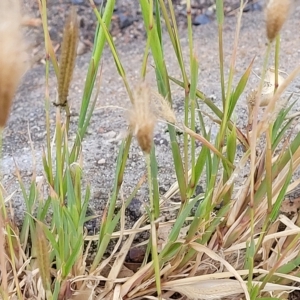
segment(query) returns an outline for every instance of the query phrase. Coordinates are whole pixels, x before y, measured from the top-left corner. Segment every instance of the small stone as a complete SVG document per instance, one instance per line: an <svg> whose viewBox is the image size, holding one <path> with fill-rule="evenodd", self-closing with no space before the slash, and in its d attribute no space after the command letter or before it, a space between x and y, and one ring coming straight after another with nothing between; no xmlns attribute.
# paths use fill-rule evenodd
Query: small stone
<svg viewBox="0 0 300 300"><path fill-rule="evenodd" d="M124 28L128 27L133 24L134 20L132 17L125 15L127 14L120 13L119 16L119 23L120 29L124 29Z"/></svg>
<svg viewBox="0 0 300 300"><path fill-rule="evenodd" d="M131 218L132 219L136 221L141 215L142 213L142 202L138 199L137 198L133 198L129 205L128 205L127 209L128 213Z"/></svg>
<svg viewBox="0 0 300 300"><path fill-rule="evenodd" d="M100 165L101 165L105 164L106 160L103 158L97 161L99 162L96 162Z"/></svg>
<svg viewBox="0 0 300 300"><path fill-rule="evenodd" d="M261 4L258 2L254 3L250 3L247 5L246 6L243 11L245 12L258 11L262 11L263 7L262 4Z"/></svg>
<svg viewBox="0 0 300 300"><path fill-rule="evenodd" d="M77 55L81 55L85 53L86 51L86 45L81 41L79 41L77 48Z"/></svg>
<svg viewBox="0 0 300 300"><path fill-rule="evenodd" d="M36 180L35 178L37 184L40 183L42 183L44 179L44 177L42 176L36 176Z"/></svg>
<svg viewBox="0 0 300 300"><path fill-rule="evenodd" d="M84 0L71 0L71 3L76 5L80 5L84 3Z"/></svg>
<svg viewBox="0 0 300 300"><path fill-rule="evenodd" d="M109 140L114 139L116 136L116 132L112 131L110 131L105 133L104 132L103 137L104 137Z"/></svg>
<svg viewBox="0 0 300 300"><path fill-rule="evenodd" d="M203 194L204 192L203 187L201 185L197 185L195 191L195 195Z"/></svg>
<svg viewBox="0 0 300 300"><path fill-rule="evenodd" d="M199 14L201 15L196 16L193 21L193 25L199 26L197 25L203 25L208 24L211 20L208 16L204 14Z"/></svg>

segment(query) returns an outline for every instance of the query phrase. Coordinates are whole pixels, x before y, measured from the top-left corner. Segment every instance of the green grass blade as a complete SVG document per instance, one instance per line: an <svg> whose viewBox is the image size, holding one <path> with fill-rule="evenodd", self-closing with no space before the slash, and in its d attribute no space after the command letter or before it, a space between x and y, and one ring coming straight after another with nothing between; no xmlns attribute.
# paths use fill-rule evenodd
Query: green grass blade
<svg viewBox="0 0 300 300"><path fill-rule="evenodd" d="M91 97L96 76L99 64L101 58L105 43L105 36L103 28L98 24L98 27L96 31L95 40L94 44L92 57L88 68L88 72L83 94L82 103L79 115L79 119L78 128L82 128L84 124ZM111 22L112 17L115 5L115 0L108 0L106 4L103 16L103 20L107 27L109 27Z"/></svg>
<svg viewBox="0 0 300 300"><path fill-rule="evenodd" d="M230 119L235 107L238 100L242 94L243 93L248 81L249 77L251 73L254 60L252 60L252 61L239 81L239 82L237 85L237 86L232 94L230 99L230 103L228 111L228 120Z"/></svg>
<svg viewBox="0 0 300 300"><path fill-rule="evenodd" d="M178 216L175 222L170 234L168 236L168 241L166 245L159 255L159 256L162 260L166 254L167 255L169 250L172 245L177 239L181 230L186 219L190 213L191 210L194 206L201 196L202 195L198 195L186 205Z"/></svg>
<svg viewBox="0 0 300 300"><path fill-rule="evenodd" d="M281 205L283 201L285 198L287 190L292 178L293 172L293 165L292 156L290 162L290 167L288 172L286 176L284 184L280 191L278 196L275 202L272 207L272 211L270 215L270 222L274 222L278 216L278 215L280 212Z"/></svg>

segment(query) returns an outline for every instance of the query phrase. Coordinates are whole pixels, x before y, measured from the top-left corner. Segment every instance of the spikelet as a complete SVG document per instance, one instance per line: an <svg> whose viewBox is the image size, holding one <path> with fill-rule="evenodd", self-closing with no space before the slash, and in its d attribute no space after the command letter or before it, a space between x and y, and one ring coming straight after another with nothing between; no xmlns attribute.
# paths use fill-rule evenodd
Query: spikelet
<svg viewBox="0 0 300 300"><path fill-rule="evenodd" d="M291 0L269 0L267 5L266 8L266 22L267 36L269 40L269 41L273 41L277 35L280 31L288 16L291 4Z"/></svg>
<svg viewBox="0 0 300 300"><path fill-rule="evenodd" d="M36 237L35 242L37 259L40 275L44 289L47 290L49 289L51 283L50 272L50 266L51 268L49 257L49 248L48 241L46 237L41 223L37 223L36 226Z"/></svg>
<svg viewBox="0 0 300 300"><path fill-rule="evenodd" d="M64 28L63 39L61 50L61 54L59 66L58 89L58 101L57 105L61 106L65 106L67 104L67 100L68 96L70 83L72 78L75 65L78 37L78 29L77 16L76 11L74 7L72 7L71 12L67 20Z"/></svg>
<svg viewBox="0 0 300 300"><path fill-rule="evenodd" d="M131 131L135 134L140 147L146 153L150 153L152 145L154 126L155 128L156 119L152 112L150 104L151 98L151 91L149 86L144 82L143 82L137 86L133 93L133 97L134 101L133 106L130 112L129 119L129 124Z"/></svg>
<svg viewBox="0 0 300 300"><path fill-rule="evenodd" d="M171 106L169 101L160 94L156 92L152 92L153 95L152 100L153 105L152 105L154 113L160 119L168 122L174 124L176 123L176 117L174 112Z"/></svg>
<svg viewBox="0 0 300 300"><path fill-rule="evenodd" d="M24 74L27 68L27 58L25 49L26 49L21 30L21 21L22 21L19 2L16 0L1 0L0 3L0 129L4 127L8 118L13 97L19 84L21 78Z"/></svg>

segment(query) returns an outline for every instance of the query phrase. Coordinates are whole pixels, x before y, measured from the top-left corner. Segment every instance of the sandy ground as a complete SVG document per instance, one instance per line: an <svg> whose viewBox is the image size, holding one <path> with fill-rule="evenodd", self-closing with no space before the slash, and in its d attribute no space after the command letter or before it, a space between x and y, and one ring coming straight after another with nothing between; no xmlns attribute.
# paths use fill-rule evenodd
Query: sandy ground
<svg viewBox="0 0 300 300"><path fill-rule="evenodd" d="M126 130L126 109L131 105L121 79L118 74L109 51L106 47L102 60L103 68L100 94L98 98L97 107L92 119L87 135L83 143L84 175L85 183L90 182L92 189L92 197L90 205L95 213L101 213L109 197L114 177L115 166L119 143ZM3 185L9 195L15 192L12 198L16 218L19 222L23 218L24 204L18 184L15 169L15 161L21 173L23 180L28 184L33 173L33 156L35 160L38 179L43 179L42 164L41 160L42 150L45 145L45 133L44 98L45 89L44 66L37 63L26 75L15 98L10 118L4 133L3 158L1 162L3 181ZM218 66L218 48L217 25L214 20L210 24L194 27L195 51L199 58L200 70L198 87L206 94L212 96L216 104L221 105ZM266 48L266 42L264 16L263 12L252 12L244 15L241 29L236 70L236 81L255 56L254 71L259 75L262 64L262 57ZM289 19L282 31L281 57L280 68L288 73L300 62L300 1L296 0ZM171 185L175 179L171 150L165 124L161 123L156 127L155 138L156 151L159 169L160 192L164 193ZM139 83L139 76L145 44L144 38L128 43L117 42L117 49L127 75L129 83L133 87ZM71 122L73 127L77 123L87 66L92 53L88 52L78 57L69 99L72 107L72 117ZM123 188L125 197L131 192L136 184L146 171L143 156L135 141L132 146L124 178ZM236 16L225 18L224 35L224 53L226 70L229 67L235 32ZM179 69L172 50L172 46L167 35L164 35L166 62L169 74L180 79ZM144 203L148 201L145 185L138 193L133 205L128 210L128 222L133 221L139 215ZM180 120L183 115L183 107L184 91L174 85L172 95L176 115ZM238 125L242 128L246 125L247 113L247 106L243 95L235 113ZM184 56L187 62L189 53L186 30L180 31ZM155 90L154 72L149 65L147 79ZM258 82L257 78L253 73L249 82L248 90L255 88ZM299 93L300 83L299 77L288 90ZM56 91L54 77L52 75L51 84L51 96L54 101ZM34 147L34 155L30 146L29 131ZM300 109L300 103L296 103L295 111ZM51 114L54 126L54 107ZM114 108L104 108L108 106L114 106Z"/></svg>

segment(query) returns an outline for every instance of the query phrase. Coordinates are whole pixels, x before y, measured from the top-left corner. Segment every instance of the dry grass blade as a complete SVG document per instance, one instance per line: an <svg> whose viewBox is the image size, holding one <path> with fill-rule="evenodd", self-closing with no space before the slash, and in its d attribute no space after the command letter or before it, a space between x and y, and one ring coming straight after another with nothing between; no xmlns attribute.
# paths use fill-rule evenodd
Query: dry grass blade
<svg viewBox="0 0 300 300"><path fill-rule="evenodd" d="M150 262L137 272L122 285L121 290L121 297L123 297L134 287L141 283L145 277L147 277L153 270L153 266L152 262Z"/></svg>
<svg viewBox="0 0 300 300"><path fill-rule="evenodd" d="M164 290L170 290L178 292L187 296L191 300L195 299L196 300L204 299L202 300L210 299L217 299L231 296L244 293L244 292L239 282L235 280L229 279L225 279L225 277L229 277L233 275L229 272L225 272L223 273L206 275L202 276L198 276L175 280L173 281L165 282L162 286ZM264 292L285 291L291 291L300 289L293 287L284 285L268 283L262 291ZM240 276L248 274L249 270L242 270L237 272ZM253 270L257 272L261 271L261 273L265 274L268 272L264 270ZM259 285L262 282L255 281L254 283Z"/></svg>
<svg viewBox="0 0 300 300"><path fill-rule="evenodd" d="M93 299L93 290L91 289L86 289L84 290L73 293L75 294L70 298L68 299L73 300L88 300Z"/></svg>
<svg viewBox="0 0 300 300"><path fill-rule="evenodd" d="M200 300L214 299L224 297L232 296L238 294L242 294L243 290L240 283L238 281L229 279L218 279L216 280L212 279L210 280L206 280L194 282L189 283L178 280L173 281L163 284L163 289L170 290L178 292L186 296L191 300Z"/></svg>
<svg viewBox="0 0 300 300"><path fill-rule="evenodd" d="M67 99L69 91L69 88L73 73L75 65L76 53L77 53L78 31L77 16L76 11L74 7L72 7L71 12L68 18L64 29L63 40L61 50L61 54L59 68L58 89L59 101L58 105L63 106L67 105Z"/></svg>
<svg viewBox="0 0 300 300"><path fill-rule="evenodd" d="M244 281L243 281L241 277L235 269L225 260L210 249L204 246L194 242L192 242L191 244L190 242L190 246L194 248L196 251L205 253L213 259L219 261L226 267L229 272L232 272L232 275L235 276L239 283L244 293L247 300L250 300L250 296L246 285Z"/></svg>
<svg viewBox="0 0 300 300"><path fill-rule="evenodd" d="M8 286L8 276L7 272L6 265L7 260L5 252L5 231L4 224L2 216L2 214L0 214L0 257L0 261L1 281L1 292L2 290L5 294L7 292Z"/></svg>

